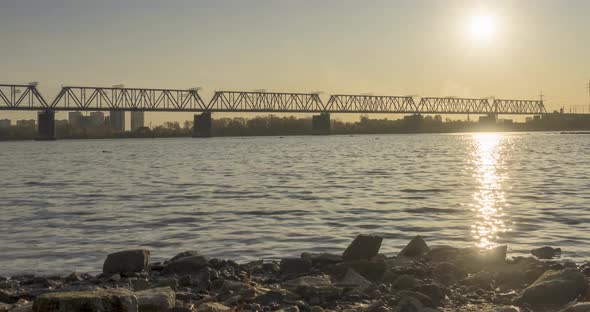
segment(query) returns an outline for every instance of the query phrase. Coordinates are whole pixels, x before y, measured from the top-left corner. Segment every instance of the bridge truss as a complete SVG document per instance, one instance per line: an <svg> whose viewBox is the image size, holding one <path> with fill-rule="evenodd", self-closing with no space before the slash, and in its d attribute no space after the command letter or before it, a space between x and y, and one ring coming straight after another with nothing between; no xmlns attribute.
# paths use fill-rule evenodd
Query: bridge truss
<svg viewBox="0 0 590 312"><path fill-rule="evenodd" d="M36 110L43 109L47 109L49 106L34 84L28 85L12 85L0 84L0 109L9 110L25 110L32 109Z"/></svg>
<svg viewBox="0 0 590 312"><path fill-rule="evenodd" d="M282 93L259 91L248 92L240 91L216 91L208 106L208 110L214 112L321 112L325 111L325 106L317 93Z"/></svg>
<svg viewBox="0 0 590 312"><path fill-rule="evenodd" d="M0 110L19 110L88 111L130 111L189 112L245 112L290 113L377 113L404 114L528 114L547 114L543 101L527 100L458 98L450 97L422 97L418 103L410 96L341 95L332 95L326 104L323 103L318 93L289 93L258 91L216 91L209 103L205 104L196 89L181 90L175 89L166 89L82 87L70 86L63 87L54 100L49 105L37 89L36 84L20 85L0 84Z"/></svg>
<svg viewBox="0 0 590 312"><path fill-rule="evenodd" d="M363 95L332 95L329 99L326 108L329 112L340 113L354 112L359 113L413 113L417 111L413 98L409 96L402 97L398 96L385 96Z"/></svg>

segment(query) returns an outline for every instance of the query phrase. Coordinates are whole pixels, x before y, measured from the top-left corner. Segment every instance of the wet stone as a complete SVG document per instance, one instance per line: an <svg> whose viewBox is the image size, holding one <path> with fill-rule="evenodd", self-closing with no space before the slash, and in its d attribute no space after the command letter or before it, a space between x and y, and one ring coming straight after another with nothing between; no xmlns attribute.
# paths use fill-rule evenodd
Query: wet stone
<svg viewBox="0 0 590 312"><path fill-rule="evenodd" d="M559 271L547 271L536 281L528 287L515 299L515 303L521 304L525 303L533 305L546 305L556 304L554 305L564 304L571 301L588 289L588 280L583 274L574 269L569 268Z"/></svg>
<svg viewBox="0 0 590 312"><path fill-rule="evenodd" d="M311 259L307 258L286 258L281 260L280 265L280 272L283 274L299 274L306 273L310 271L312 267L312 263Z"/></svg>
<svg viewBox="0 0 590 312"><path fill-rule="evenodd" d="M52 293L41 295L34 301L33 308L34 312L76 311L93 312L138 312L137 300L133 292L123 289L110 289L88 292L70 292Z"/></svg>
<svg viewBox="0 0 590 312"><path fill-rule="evenodd" d="M537 248L532 250L531 249L531 254L540 259L550 259L554 258L559 255L561 255L561 249L559 248L554 248L546 246L546 247Z"/></svg>
<svg viewBox="0 0 590 312"><path fill-rule="evenodd" d="M362 234L357 236L344 252L342 256L344 261L365 260L369 260L377 255L381 246L382 238L378 236L374 235L364 235Z"/></svg>
<svg viewBox="0 0 590 312"><path fill-rule="evenodd" d="M136 292L135 294L137 298L138 307L140 312L152 312L167 311L170 309L175 307L175 294L173 290L167 286L163 288L157 288Z"/></svg>
<svg viewBox="0 0 590 312"><path fill-rule="evenodd" d="M163 270L161 274L179 274L177 275L194 274L200 270L208 266L208 260L206 257L197 255L182 257L174 261L167 264Z"/></svg>
<svg viewBox="0 0 590 312"><path fill-rule="evenodd" d="M107 274L123 273L130 272L139 272L147 269L150 257L150 252L147 250L129 250L113 253L108 255L103 265L103 272Z"/></svg>
<svg viewBox="0 0 590 312"><path fill-rule="evenodd" d="M398 255L398 257L418 258L428 253L430 250L426 243L421 236L417 236L412 239L404 249L402 249Z"/></svg>

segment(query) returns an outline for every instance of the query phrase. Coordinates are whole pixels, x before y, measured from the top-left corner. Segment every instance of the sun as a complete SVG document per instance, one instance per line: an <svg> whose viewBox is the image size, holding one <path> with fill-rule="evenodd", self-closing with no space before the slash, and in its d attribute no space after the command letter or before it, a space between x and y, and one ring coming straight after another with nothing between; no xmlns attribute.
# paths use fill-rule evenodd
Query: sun
<svg viewBox="0 0 590 312"><path fill-rule="evenodd" d="M490 15L481 14L472 16L470 23L468 27L469 34L472 39L479 41L488 41L492 39L495 35L497 30L497 26L496 21L494 17Z"/></svg>

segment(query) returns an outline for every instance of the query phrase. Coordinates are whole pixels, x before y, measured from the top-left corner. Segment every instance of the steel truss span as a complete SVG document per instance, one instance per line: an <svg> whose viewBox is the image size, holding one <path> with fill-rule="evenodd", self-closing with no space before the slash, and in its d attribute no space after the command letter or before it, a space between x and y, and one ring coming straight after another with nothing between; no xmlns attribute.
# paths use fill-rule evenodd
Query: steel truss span
<svg viewBox="0 0 590 312"><path fill-rule="evenodd" d="M326 111L322 101L317 93L282 93L255 91L255 92L232 91L216 91L208 106L208 110L214 112L309 112L322 112Z"/></svg>
<svg viewBox="0 0 590 312"><path fill-rule="evenodd" d="M340 112L344 113L348 112L367 113L413 113L418 111L412 97L388 96L360 95L332 95L329 99L326 107L329 112Z"/></svg>
<svg viewBox="0 0 590 312"><path fill-rule="evenodd" d="M412 96L339 95L331 95L327 103L323 103L318 93L289 93L258 91L216 91L209 103L205 104L196 89L181 90L166 89L82 87L64 86L54 100L49 104L38 91L36 84L22 85L0 84L0 110L19 110L86 111L119 111L198 112L255 112L298 113L358 113L425 114L547 114L542 101L528 100L456 98L452 97L422 97L418 103Z"/></svg>
<svg viewBox="0 0 590 312"><path fill-rule="evenodd" d="M49 106L41 94L40 94L35 85L12 85L0 84L0 110L38 110L47 109Z"/></svg>

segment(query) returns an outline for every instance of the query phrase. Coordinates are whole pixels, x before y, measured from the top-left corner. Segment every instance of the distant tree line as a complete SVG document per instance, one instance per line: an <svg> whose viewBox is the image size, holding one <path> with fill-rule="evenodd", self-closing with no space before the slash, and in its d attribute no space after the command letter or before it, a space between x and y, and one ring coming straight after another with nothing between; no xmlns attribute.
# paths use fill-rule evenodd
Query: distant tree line
<svg viewBox="0 0 590 312"><path fill-rule="evenodd" d="M347 122L332 118L332 134L384 134L407 133L442 133L492 131L569 131L590 130L590 117L556 114L550 114L541 119L537 119L524 123L514 123L509 121L494 123L447 119L443 122L441 116L407 116L402 119L371 119L367 116L361 116L359 121ZM273 115L248 118L239 117L212 119L212 136L245 136L308 135L312 134L312 124L311 117L297 118L293 116L281 117ZM193 121L185 121L182 125L178 122L166 122L161 125L151 128L144 127L134 131L127 131L123 132L115 130L106 125L91 127L75 127L68 123L57 123L56 128L56 136L61 139L136 138L147 138L188 137L192 135ZM0 129L0 140L28 140L36 137L36 129L31 127L10 126Z"/></svg>

